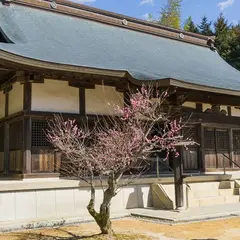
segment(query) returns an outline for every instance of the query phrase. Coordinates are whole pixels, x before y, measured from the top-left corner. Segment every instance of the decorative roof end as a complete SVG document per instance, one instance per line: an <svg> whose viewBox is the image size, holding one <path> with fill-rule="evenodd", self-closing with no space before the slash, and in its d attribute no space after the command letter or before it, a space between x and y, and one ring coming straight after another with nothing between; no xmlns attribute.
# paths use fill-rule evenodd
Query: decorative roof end
<svg viewBox="0 0 240 240"><path fill-rule="evenodd" d="M216 51L217 50L214 44L215 44L214 40L212 38L208 38L207 43L207 44L210 48L212 51Z"/></svg>
<svg viewBox="0 0 240 240"><path fill-rule="evenodd" d="M9 6L11 2L11 0L0 0L1 3L2 1L2 5Z"/></svg>

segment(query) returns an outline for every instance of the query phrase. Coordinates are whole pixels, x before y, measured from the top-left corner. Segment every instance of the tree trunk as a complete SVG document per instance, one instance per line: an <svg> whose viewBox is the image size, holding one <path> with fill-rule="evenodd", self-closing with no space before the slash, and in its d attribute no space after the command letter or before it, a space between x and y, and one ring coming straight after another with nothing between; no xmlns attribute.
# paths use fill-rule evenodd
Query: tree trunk
<svg viewBox="0 0 240 240"><path fill-rule="evenodd" d="M108 181L108 187L104 192L103 202L102 203L100 207L100 211L98 214L95 210L95 189L93 185L91 185L91 199L87 208L89 212L96 222L100 228L102 234L110 234L114 231L112 231L112 226L110 218L110 206L112 198L116 195L116 192L117 182L113 175L110 175Z"/></svg>

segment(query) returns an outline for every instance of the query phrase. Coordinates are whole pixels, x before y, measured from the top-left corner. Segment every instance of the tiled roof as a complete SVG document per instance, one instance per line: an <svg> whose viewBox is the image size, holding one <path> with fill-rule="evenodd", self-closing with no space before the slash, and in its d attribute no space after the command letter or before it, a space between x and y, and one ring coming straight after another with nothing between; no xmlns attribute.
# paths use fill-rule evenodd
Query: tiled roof
<svg viewBox="0 0 240 240"><path fill-rule="evenodd" d="M209 50L210 48L153 35L109 25L68 15L60 14L50 11L14 4L7 6L0 4L0 24L1 30L12 43L0 43L0 50L28 58L35 59L47 62L101 69L114 70L122 70L128 72L135 80L159 80L169 78L178 80L183 82L218 88L240 91L240 72L233 68L222 59L216 51Z"/></svg>

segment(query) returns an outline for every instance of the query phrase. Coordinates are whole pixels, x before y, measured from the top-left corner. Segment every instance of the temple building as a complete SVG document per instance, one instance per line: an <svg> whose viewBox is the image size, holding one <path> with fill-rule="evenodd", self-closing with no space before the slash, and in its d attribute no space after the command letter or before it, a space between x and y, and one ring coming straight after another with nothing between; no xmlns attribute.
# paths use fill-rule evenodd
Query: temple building
<svg viewBox="0 0 240 240"><path fill-rule="evenodd" d="M226 171L238 172L240 168L240 73L222 59L214 45L214 38L170 28L118 14L62 0L53 1L47 0L1 0L0 7L0 179L59 178L57 166L60 156L52 151L44 132L47 126L47 120L55 113L60 113L65 117L80 120L86 116L90 118L96 115L108 115L113 113L112 105L117 104L123 105L130 86L139 86L143 83L154 82L159 88L175 90L172 104L181 107L182 114L191 116L187 130L199 145L190 147L190 151L182 150L181 155L184 171L192 174L219 173ZM166 166L160 166L160 174L169 173ZM154 166L150 175L156 171ZM28 218L35 218L34 214Z"/></svg>

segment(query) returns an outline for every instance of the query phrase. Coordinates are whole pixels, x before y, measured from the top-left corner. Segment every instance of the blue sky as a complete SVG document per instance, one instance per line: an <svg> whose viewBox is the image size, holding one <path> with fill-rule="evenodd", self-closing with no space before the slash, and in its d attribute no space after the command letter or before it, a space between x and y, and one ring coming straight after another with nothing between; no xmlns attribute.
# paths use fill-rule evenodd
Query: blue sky
<svg viewBox="0 0 240 240"><path fill-rule="evenodd" d="M192 16L194 22L199 23L202 16L205 14L209 19L214 21L222 11L230 23L237 23L240 19L240 0L183 0L182 7L182 20L186 19L188 16ZM167 0L74 0L75 2L82 3L99 8L134 17L143 19L149 13L154 14L152 15L157 16L161 8L166 4Z"/></svg>

